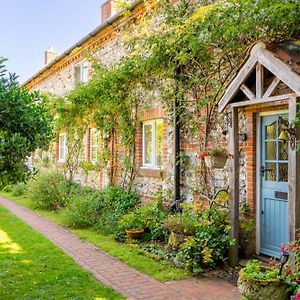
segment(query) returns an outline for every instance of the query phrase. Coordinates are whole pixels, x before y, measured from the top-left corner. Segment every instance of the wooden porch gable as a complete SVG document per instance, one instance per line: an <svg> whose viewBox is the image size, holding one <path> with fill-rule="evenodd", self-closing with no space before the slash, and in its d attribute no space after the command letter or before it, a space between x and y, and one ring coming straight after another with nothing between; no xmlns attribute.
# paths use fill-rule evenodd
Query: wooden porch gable
<svg viewBox="0 0 300 300"><path fill-rule="evenodd" d="M300 96L300 75L293 71L291 67L281 60L272 52L266 49L266 44L259 42L252 48L250 56L226 90L226 91L220 101L218 107L219 112L223 112L230 103L232 107L241 107L256 104L265 103L284 99L282 95L272 96L280 82L284 83L287 87L293 91L293 93L283 96L287 99L293 96ZM248 86L246 82L249 77L254 71L255 69L255 80L254 89ZM266 69L269 72L274 75L274 79L270 82L266 83L264 73ZM240 91L247 97L241 101L235 98ZM267 89L265 88L267 83Z"/></svg>

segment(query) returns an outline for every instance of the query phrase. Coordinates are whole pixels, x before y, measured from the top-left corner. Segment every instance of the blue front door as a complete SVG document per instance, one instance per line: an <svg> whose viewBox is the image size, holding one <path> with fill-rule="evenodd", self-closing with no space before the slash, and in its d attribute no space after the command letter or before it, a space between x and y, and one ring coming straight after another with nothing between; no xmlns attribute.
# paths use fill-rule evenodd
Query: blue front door
<svg viewBox="0 0 300 300"><path fill-rule="evenodd" d="M286 140L278 139L287 121L287 115L271 115L269 116L263 116L261 122L261 171L261 198L260 211L261 215L260 222L260 253L270 256L276 257L280 257L280 246L288 241L288 143Z"/></svg>

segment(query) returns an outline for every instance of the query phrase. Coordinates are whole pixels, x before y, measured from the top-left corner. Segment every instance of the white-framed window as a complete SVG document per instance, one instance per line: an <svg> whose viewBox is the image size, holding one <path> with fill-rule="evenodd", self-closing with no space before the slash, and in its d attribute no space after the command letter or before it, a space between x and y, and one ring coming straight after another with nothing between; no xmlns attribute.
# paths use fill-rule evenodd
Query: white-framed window
<svg viewBox="0 0 300 300"><path fill-rule="evenodd" d="M163 119L157 119L149 121L143 123L143 127L142 138L143 143L142 147L143 167L151 167L158 168L162 166L163 150Z"/></svg>
<svg viewBox="0 0 300 300"><path fill-rule="evenodd" d="M95 162L97 162L98 158L99 144L100 136L99 138L99 133L96 128L91 128L90 131L90 161Z"/></svg>
<svg viewBox="0 0 300 300"><path fill-rule="evenodd" d="M67 136L64 132L63 134L59 134L58 149L58 160L61 162L65 162L67 153Z"/></svg>
<svg viewBox="0 0 300 300"><path fill-rule="evenodd" d="M89 69L88 62L86 61L82 61L74 66L74 82L75 86L77 86L81 83L87 83L89 79Z"/></svg>

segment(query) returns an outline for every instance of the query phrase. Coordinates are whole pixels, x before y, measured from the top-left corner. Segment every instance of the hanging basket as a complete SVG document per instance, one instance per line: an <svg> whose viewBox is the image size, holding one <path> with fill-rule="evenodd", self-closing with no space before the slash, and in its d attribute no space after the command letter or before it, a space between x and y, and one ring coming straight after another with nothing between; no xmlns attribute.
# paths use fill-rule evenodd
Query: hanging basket
<svg viewBox="0 0 300 300"><path fill-rule="evenodd" d="M207 166L212 169L223 169L226 164L228 157L226 156L207 156L204 158Z"/></svg>

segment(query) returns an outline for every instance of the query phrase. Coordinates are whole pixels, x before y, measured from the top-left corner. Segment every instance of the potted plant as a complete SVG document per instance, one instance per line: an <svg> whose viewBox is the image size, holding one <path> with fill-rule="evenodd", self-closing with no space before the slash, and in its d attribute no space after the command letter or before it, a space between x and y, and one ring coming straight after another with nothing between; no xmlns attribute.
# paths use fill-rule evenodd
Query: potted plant
<svg viewBox="0 0 300 300"><path fill-rule="evenodd" d="M142 213L138 211L134 211L132 212L127 214L123 216L119 222L119 226L125 230L127 236L131 239L140 239L144 233L145 223L144 217Z"/></svg>
<svg viewBox="0 0 300 300"><path fill-rule="evenodd" d="M279 275L279 268L271 268L262 266L260 262L256 260L252 260L247 264L245 268L241 269L239 276L238 283L238 287L241 293L246 299L251 300L283 300L288 299L287 285L284 280L282 276Z"/></svg>
<svg viewBox="0 0 300 300"><path fill-rule="evenodd" d="M200 158L204 159L207 166L212 169L220 169L224 168L225 165L229 156L230 157L233 155L230 155L226 148L220 147L215 147L211 149L196 156L199 158Z"/></svg>
<svg viewBox="0 0 300 300"><path fill-rule="evenodd" d="M186 241L189 237L194 235L196 231L197 227L197 222L196 218L187 213L176 213L178 214L171 215L166 219L164 224L164 228L169 234L168 247L174 250L178 249L182 243Z"/></svg>

